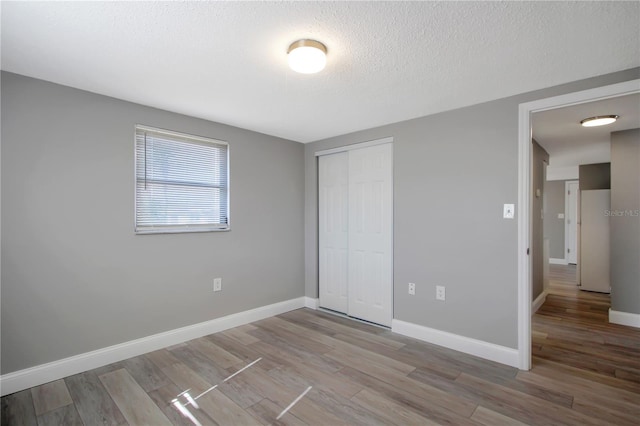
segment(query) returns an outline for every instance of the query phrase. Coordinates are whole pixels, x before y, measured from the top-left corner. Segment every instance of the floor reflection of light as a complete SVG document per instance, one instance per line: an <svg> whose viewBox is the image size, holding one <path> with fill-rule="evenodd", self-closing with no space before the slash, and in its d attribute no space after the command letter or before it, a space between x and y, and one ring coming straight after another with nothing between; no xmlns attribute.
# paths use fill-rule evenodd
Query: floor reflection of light
<svg viewBox="0 0 640 426"><path fill-rule="evenodd" d="M186 393L185 391L184 396L187 400L189 404L191 404L194 408L199 409L199 407L195 400L190 395L187 391Z"/></svg>
<svg viewBox="0 0 640 426"><path fill-rule="evenodd" d="M196 401L198 399L209 392L217 388L220 384L216 384L210 388L193 398L189 393L190 389L182 392L174 399L170 403L182 414L195 424L193 425L202 426L199 422L187 408L188 405L192 405L195 409L200 409ZM260 361L261 357L254 361L229 376L222 382L226 382L232 378ZM180 402L179 397L183 397L186 401L184 404ZM292 406L297 400L290 405ZM305 395L303 394L298 399ZM305 394L308 390L304 392Z"/></svg>
<svg viewBox="0 0 640 426"><path fill-rule="evenodd" d="M277 420L278 420L287 412L301 399L312 389L312 386L310 386L301 394L288 406L284 409L276 419Z"/></svg>
<svg viewBox="0 0 640 426"><path fill-rule="evenodd" d="M176 407L181 414L189 419L194 425L198 426L202 426L201 424L193 415L178 399L174 399L173 401L172 399L172 404Z"/></svg>

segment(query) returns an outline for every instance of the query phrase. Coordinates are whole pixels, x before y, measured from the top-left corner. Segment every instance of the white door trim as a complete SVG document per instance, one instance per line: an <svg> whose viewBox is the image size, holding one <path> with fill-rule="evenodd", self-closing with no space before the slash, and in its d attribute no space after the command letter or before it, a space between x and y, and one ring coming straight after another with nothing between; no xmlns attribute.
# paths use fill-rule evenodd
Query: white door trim
<svg viewBox="0 0 640 426"><path fill-rule="evenodd" d="M531 306L532 294L530 257L527 253L531 239L530 195L531 149L532 145L531 114L537 112L609 98L640 92L640 79L620 83L524 103L519 105L518 148L519 155L518 174L518 201L519 205L518 218L518 342L519 368L528 371L531 367Z"/></svg>
<svg viewBox="0 0 640 426"><path fill-rule="evenodd" d="M393 137L387 137L383 138L365 142L353 144L325 150L317 151L315 154L316 157L326 155L358 149L389 143L393 143Z"/></svg>
<svg viewBox="0 0 640 426"><path fill-rule="evenodd" d="M569 227L567 224L567 220L569 215L570 207L570 197L568 194L569 188L571 184L578 184L580 180L572 180L568 181L565 181L564 198L565 196L565 217L564 221L565 237L564 249L565 249L563 254L564 264L568 266L571 255L569 257L567 250L570 245L570 236ZM574 248L576 259L576 265L577 263L577 235L576 235L576 239ZM576 217L570 218L577 222L577 207L576 209ZM577 203L577 197L575 202ZM577 229L576 230L576 234L577 234Z"/></svg>

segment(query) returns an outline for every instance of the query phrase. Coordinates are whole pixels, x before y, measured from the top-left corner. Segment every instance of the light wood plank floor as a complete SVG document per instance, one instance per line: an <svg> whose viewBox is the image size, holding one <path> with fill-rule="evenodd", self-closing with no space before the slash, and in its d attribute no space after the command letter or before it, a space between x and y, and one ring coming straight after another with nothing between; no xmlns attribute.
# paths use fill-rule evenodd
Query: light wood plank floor
<svg viewBox="0 0 640 426"><path fill-rule="evenodd" d="M533 368L529 373L394 334L387 330L316 311L302 309L140 356L4 397L2 401L2 425L158 425L163 424L186 425L257 425L261 424L304 425L374 424L427 425L563 425L639 424L640 412L640 333L635 329L607 324L605 314L608 303L606 296L576 293L572 296L551 294L534 319ZM282 411L307 390L304 396L279 418ZM185 409L183 415L171 401L176 399ZM253 366L240 370L260 358Z"/></svg>

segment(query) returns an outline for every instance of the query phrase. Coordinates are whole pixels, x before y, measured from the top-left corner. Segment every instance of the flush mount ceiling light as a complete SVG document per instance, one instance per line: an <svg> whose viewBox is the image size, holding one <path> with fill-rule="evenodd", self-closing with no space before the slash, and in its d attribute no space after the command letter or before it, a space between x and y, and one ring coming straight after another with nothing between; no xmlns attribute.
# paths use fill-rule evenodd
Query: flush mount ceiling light
<svg viewBox="0 0 640 426"><path fill-rule="evenodd" d="M301 39L291 44L287 52L288 54L288 62L291 69L299 73L308 74L316 73L324 69L326 62L326 56L327 50L325 45L317 41L308 39Z"/></svg>
<svg viewBox="0 0 640 426"><path fill-rule="evenodd" d="M603 116L596 116L584 119L580 121L580 124L585 127L591 127L607 125L615 122L619 117L618 115L605 115Z"/></svg>

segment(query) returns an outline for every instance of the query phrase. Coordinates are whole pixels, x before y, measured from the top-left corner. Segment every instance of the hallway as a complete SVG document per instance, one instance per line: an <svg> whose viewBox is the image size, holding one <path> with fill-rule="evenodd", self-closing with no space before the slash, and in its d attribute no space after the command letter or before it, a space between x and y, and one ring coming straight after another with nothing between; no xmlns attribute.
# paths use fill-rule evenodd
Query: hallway
<svg viewBox="0 0 640 426"><path fill-rule="evenodd" d="M640 329L608 323L608 312L610 305L610 295L583 291L576 286L576 265L550 265L549 287L546 301L533 317L532 326L532 373L545 376L554 383L554 387L574 395L573 405L580 404L591 405L596 411L609 410L611 416L610 421L614 423L623 422L621 407L615 408L612 404L615 399L617 405L625 401L638 403L640 389ZM637 405L630 405L627 412L639 417L640 411ZM601 389L596 393L597 384L605 385L606 393Z"/></svg>

